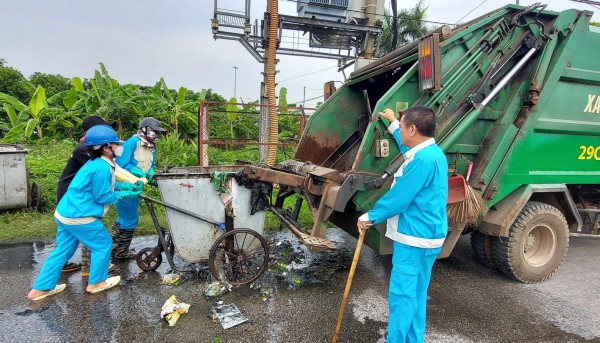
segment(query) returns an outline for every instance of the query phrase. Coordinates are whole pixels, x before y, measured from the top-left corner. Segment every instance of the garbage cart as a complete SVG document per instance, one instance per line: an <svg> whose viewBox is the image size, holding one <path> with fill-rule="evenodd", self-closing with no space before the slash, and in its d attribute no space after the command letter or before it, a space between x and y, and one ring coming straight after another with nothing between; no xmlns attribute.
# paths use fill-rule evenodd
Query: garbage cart
<svg viewBox="0 0 600 343"><path fill-rule="evenodd" d="M28 208L33 208L41 212L43 204L41 188L37 182L29 183L29 173L26 167L25 156L28 151L24 146L16 144L0 144L0 211Z"/></svg>
<svg viewBox="0 0 600 343"><path fill-rule="evenodd" d="M244 166L217 166L213 167L195 167L173 168L166 172L160 172L155 175L162 197L162 201L142 195L148 207L158 234L158 243L156 247L143 249L136 255L136 262L141 269L148 271L155 270L162 262L163 251L171 267L175 270L181 271L192 270L184 264L197 264L206 269L210 268L211 272L216 278L234 285L242 285L254 281L266 270L268 262L268 245L263 235L264 210L251 214L251 190L237 183L232 176L242 170ZM159 223L153 205L164 206L169 228L162 228ZM178 264L174 259L175 254L182 261Z"/></svg>

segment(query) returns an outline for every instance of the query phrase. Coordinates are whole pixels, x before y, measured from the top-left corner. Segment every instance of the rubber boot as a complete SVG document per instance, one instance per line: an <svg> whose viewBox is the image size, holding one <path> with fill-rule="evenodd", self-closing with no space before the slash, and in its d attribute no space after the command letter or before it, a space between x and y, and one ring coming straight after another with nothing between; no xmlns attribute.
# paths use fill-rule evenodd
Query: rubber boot
<svg viewBox="0 0 600 343"><path fill-rule="evenodd" d="M89 276L90 266L90 260L91 252L86 246L82 245L81 246L81 276L83 277L87 277Z"/></svg>
<svg viewBox="0 0 600 343"><path fill-rule="evenodd" d="M115 236L113 240L113 248L112 252L113 258L119 260L123 260L135 258L136 254L129 249L133 237L134 231L132 230L127 230L119 229Z"/></svg>

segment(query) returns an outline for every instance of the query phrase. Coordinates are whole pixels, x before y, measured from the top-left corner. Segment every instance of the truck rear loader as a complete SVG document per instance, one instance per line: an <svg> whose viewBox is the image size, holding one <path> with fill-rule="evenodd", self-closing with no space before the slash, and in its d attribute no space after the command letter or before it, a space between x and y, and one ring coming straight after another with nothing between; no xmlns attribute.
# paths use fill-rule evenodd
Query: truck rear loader
<svg viewBox="0 0 600 343"><path fill-rule="evenodd" d="M460 235L470 233L474 254L481 262L525 283L542 282L555 274L566 255L571 235L599 237L600 216L600 32L588 26L593 12L573 10L554 12L545 10L545 5L536 4L528 7L509 5L452 29L444 26L353 72L350 77L310 118L301 138L294 158L274 167L247 166L244 172L249 178L279 185L272 211L281 218L304 243L316 249L335 247L325 236L328 220L357 238L356 219L370 208L389 189L399 149L386 129L389 123L377 114L385 108L397 110L416 105L423 105L435 110L437 127L436 141L445 152L451 173L465 176L470 163L474 168L467 184L483 198L489 210L476 224L449 222L450 229L440 258L449 256ZM385 237L385 224L368 231L364 240L367 245L382 254L392 253L391 241ZM296 221L304 198L315 220L312 230L304 230ZM295 194L301 194L292 208L284 208L284 200Z"/></svg>

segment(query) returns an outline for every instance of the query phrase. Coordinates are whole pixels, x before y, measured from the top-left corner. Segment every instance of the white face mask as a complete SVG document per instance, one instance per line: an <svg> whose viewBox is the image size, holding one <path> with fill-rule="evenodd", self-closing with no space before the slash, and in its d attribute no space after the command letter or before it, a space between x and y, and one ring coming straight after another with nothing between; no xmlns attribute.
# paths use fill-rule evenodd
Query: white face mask
<svg viewBox="0 0 600 343"><path fill-rule="evenodd" d="M116 147L113 152L114 152L115 157L119 157L122 156L124 149L124 147L120 145L121 146Z"/></svg>

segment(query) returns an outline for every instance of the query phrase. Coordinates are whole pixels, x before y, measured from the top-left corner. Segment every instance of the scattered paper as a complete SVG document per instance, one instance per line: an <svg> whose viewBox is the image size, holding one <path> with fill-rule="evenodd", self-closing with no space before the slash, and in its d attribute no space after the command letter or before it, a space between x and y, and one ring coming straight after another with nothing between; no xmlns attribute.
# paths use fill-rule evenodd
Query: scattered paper
<svg viewBox="0 0 600 343"><path fill-rule="evenodd" d="M161 311L161 318L164 318L169 323L169 327L175 325L181 314L187 313L191 305L185 303L181 303L177 301L173 294L164 304Z"/></svg>
<svg viewBox="0 0 600 343"><path fill-rule="evenodd" d="M181 275L180 274L172 273L168 273L163 276L162 283L164 284L173 285L177 285L181 277Z"/></svg>
<svg viewBox="0 0 600 343"><path fill-rule="evenodd" d="M222 305L222 302L218 302L212 305L211 311L218 320L224 329L228 329L235 326L248 321L248 320L238 309L235 304Z"/></svg>

